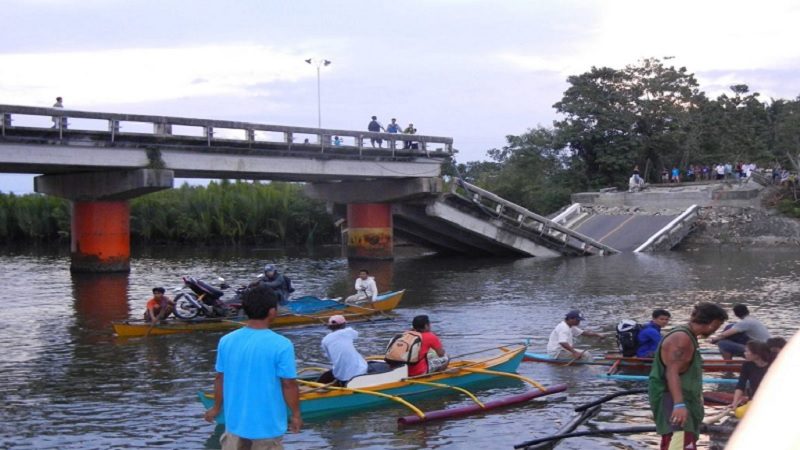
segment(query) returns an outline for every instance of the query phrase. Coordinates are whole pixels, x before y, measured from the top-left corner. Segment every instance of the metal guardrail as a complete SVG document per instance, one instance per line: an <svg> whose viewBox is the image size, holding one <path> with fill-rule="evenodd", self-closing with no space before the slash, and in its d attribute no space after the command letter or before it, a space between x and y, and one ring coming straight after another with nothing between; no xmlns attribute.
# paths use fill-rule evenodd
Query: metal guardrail
<svg viewBox="0 0 800 450"><path fill-rule="evenodd" d="M451 193L463 199L478 205L483 209L490 209L495 217L500 219L507 223L537 234L550 242L551 246L570 247L583 253L592 253L592 249L602 255L619 253L619 251L592 238L579 233L543 216L537 214L525 208L508 201L490 192L466 182L459 180L451 187ZM579 241L581 245L575 245L571 240ZM467 195L460 193L459 189L463 190Z"/></svg>
<svg viewBox="0 0 800 450"><path fill-rule="evenodd" d="M669 239L670 235L683 228L686 222L697 217L699 208L696 204L691 206L665 226L654 234L646 241L634 250L636 253L650 250L652 247L656 246L665 239Z"/></svg>
<svg viewBox="0 0 800 450"><path fill-rule="evenodd" d="M453 138L421 135L413 135L398 133L382 133L348 130L272 125L234 121L165 116L82 111L57 108L0 104L0 136L5 137L8 131L17 128L13 124L15 120L14 115L36 116L52 118L53 128L43 127L34 127L46 131L58 132L60 140L67 136L74 130L67 127L67 118L74 118L98 120L106 122L109 142L114 143L117 138L123 135L130 137L144 134L139 132L123 132L123 122L150 123L153 127L152 135L162 137L167 136L196 138L190 135L173 134L172 126L199 127L202 131L202 136L209 147L216 142L224 142L239 141L245 143L277 143L297 147L310 148L318 145L322 150L344 148L380 151L380 148L364 147L364 141L369 139L384 140L389 144L385 151L395 153L399 144L404 150L424 152L426 156L449 156L454 153ZM237 130L243 131L243 138L239 139L227 137L221 138L214 135L216 129ZM282 140L256 140L256 131L279 133ZM295 135L316 136L317 143L295 143ZM332 140L335 136L352 139L354 145L344 144L336 145ZM442 147L432 148L437 145Z"/></svg>

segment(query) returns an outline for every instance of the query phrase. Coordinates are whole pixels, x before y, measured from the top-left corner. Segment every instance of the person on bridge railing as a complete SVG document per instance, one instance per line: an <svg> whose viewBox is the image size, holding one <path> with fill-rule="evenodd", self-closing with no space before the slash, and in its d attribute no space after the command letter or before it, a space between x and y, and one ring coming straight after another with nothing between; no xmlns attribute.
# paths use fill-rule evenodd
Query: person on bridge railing
<svg viewBox="0 0 800 450"><path fill-rule="evenodd" d="M409 123L409 124L404 131L405 134L409 134L411 135L416 134L417 130L414 126L413 123ZM404 149L414 149L418 148L418 145L412 141L405 141Z"/></svg>
<svg viewBox="0 0 800 450"><path fill-rule="evenodd" d="M67 129L67 116L52 116L52 120L54 124L52 128L56 128ZM64 108L63 103L62 97L56 97L56 101L53 105L53 108Z"/></svg>
<svg viewBox="0 0 800 450"><path fill-rule="evenodd" d="M371 120L368 125L368 131L372 132L376 132L385 131L384 127L379 123L376 116L372 116ZM376 142L379 148L382 148L382 139L371 138L371 144L374 149Z"/></svg>

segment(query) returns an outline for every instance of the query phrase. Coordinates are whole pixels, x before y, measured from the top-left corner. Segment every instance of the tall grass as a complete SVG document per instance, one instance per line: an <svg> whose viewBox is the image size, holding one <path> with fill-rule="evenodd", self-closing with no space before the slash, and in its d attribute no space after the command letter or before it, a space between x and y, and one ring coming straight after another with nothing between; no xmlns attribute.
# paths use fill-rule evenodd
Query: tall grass
<svg viewBox="0 0 800 450"><path fill-rule="evenodd" d="M131 200L131 241L145 243L226 244L266 244L295 245L333 242L337 234L334 226L322 203L311 200L303 195L300 185L288 183L258 183L221 181L204 186L190 186L186 184L176 189L162 191ZM70 209L68 201L36 194L20 196L0 193L0 242L33 241L49 241L68 238L70 229Z"/></svg>

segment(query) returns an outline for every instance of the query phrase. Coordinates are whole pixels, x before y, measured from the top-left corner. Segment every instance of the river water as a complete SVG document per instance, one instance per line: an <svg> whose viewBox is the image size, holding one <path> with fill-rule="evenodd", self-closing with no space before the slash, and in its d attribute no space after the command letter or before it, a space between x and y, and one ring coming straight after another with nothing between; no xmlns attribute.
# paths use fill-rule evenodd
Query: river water
<svg viewBox="0 0 800 450"><path fill-rule="evenodd" d="M134 254L130 275L70 275L67 253L6 250L0 256L0 284L3 288L0 321L0 448L40 449L217 448L221 429L201 420L203 411L194 394L211 388L216 345L222 333L203 333L122 340L113 336L110 321L140 316L153 285L176 286L188 274L209 279L221 275L235 285L252 279L266 261L275 263L292 278L298 294L347 295L358 268L367 267L376 276L380 290L408 289L394 320L354 325L362 335L356 345L363 354L380 353L391 336L407 327L415 314L428 314L450 355L530 338L532 350L543 350L550 332L569 309L579 308L587 318L583 327L609 331L622 318L647 319L652 308L668 308L676 324L685 322L694 303L713 300L727 307L742 301L777 334L788 337L796 331L800 305L800 257L795 250L738 250L702 249L698 251L582 258L524 259L487 259L431 256L399 257L393 262L348 263L334 248L300 254L264 249L234 251L202 249L178 252L159 247ZM511 448L516 443L549 434L571 415L574 406L615 390L637 386L600 379L605 368L594 366L557 367L525 362L518 371L544 384L569 383L568 393L487 414L399 430L394 421L409 412L393 407L306 423L302 432L285 437L286 448L309 449ZM645 397L639 396L608 403L594 423L606 426L650 424ZM299 366L325 362L319 344L326 330L317 327L279 331L294 342ZM559 444L563 449L653 448L655 435L575 438ZM524 392L528 388L517 380L491 384L478 391L483 400ZM464 397L446 396L419 403L427 410L468 404ZM610 339L601 342L583 340L583 348L612 349L615 343ZM724 438L703 439L701 448L716 448Z"/></svg>

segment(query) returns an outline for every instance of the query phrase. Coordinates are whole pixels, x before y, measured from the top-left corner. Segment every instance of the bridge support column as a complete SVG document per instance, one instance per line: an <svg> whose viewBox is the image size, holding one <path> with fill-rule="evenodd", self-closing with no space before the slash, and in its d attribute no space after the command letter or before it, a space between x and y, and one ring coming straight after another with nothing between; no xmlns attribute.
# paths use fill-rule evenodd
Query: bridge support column
<svg viewBox="0 0 800 450"><path fill-rule="evenodd" d="M130 239L129 230L130 208L128 200L121 201L76 201L72 203L71 232L71 271L78 272L128 272L130 268Z"/></svg>
<svg viewBox="0 0 800 450"><path fill-rule="evenodd" d="M352 203L347 206L348 235L347 252L347 257L353 259L393 259L393 228L391 203Z"/></svg>
<svg viewBox="0 0 800 450"><path fill-rule="evenodd" d="M173 174L172 170L146 169L138 169L129 171L117 171L44 175L36 177L34 181L36 192L62 197L72 201L71 236L71 272L128 272L130 268L130 243L129 226L130 212L129 199L149 193L173 187Z"/></svg>

